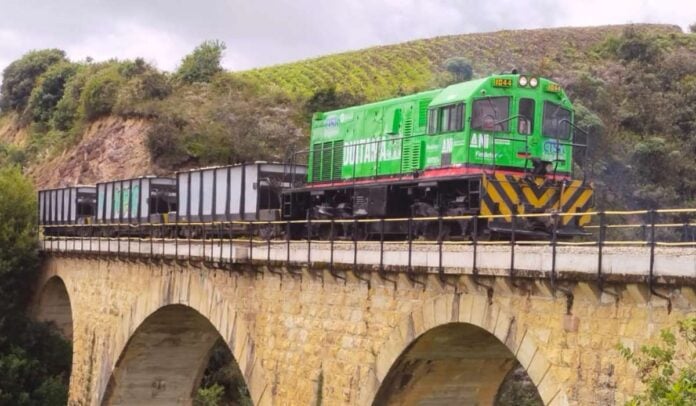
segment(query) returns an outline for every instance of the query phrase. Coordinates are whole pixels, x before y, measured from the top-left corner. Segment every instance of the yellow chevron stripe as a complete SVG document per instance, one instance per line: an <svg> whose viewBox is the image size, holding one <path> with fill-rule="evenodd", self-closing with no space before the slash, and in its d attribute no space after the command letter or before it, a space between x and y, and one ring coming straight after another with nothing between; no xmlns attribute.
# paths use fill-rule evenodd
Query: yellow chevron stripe
<svg viewBox="0 0 696 406"><path fill-rule="evenodd" d="M592 189L584 189L581 193L577 200L572 204L572 206L568 208L567 212L572 213L577 213L580 208L584 206L586 202L590 199L593 193ZM565 225L569 223L573 218L573 216L563 216L563 224ZM582 216L585 217L587 216Z"/></svg>
<svg viewBox="0 0 696 406"><path fill-rule="evenodd" d="M501 187L508 197L511 203L518 205L520 204L520 198L507 180L508 179L504 179L504 180L500 182Z"/></svg>
<svg viewBox="0 0 696 406"><path fill-rule="evenodd" d="M583 190L588 188L587 186L583 185L582 181L572 181L565 189L561 201L561 208L565 206L568 202L575 194L579 189Z"/></svg>
<svg viewBox="0 0 696 406"><path fill-rule="evenodd" d="M558 191L555 187L549 187L545 188L541 196L537 197L533 190L528 186L522 183L522 191L526 199L530 204L536 208L548 208L546 207L550 200Z"/></svg>
<svg viewBox="0 0 696 406"><path fill-rule="evenodd" d="M497 203L500 210L500 214L506 215L505 219L508 221L511 221L511 217L512 212L510 208L506 205L504 201L497 191L490 183L486 189L487 193L490 197L493 202ZM499 213L494 213L497 214Z"/></svg>

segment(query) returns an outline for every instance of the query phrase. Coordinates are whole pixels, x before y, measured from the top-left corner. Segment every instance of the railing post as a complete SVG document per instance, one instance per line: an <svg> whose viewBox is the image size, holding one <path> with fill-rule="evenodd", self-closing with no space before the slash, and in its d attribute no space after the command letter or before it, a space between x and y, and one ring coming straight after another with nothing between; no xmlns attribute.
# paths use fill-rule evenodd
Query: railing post
<svg viewBox="0 0 696 406"><path fill-rule="evenodd" d="M556 270L557 248L557 236L559 216L558 213L553 213L552 216L552 240L551 238L552 256L551 273L550 277L552 288L555 294L556 286Z"/></svg>
<svg viewBox="0 0 696 406"><path fill-rule="evenodd" d="M477 259L478 237L478 215L474 215L472 220L473 222L472 237L473 249L472 268L472 272L475 278L478 277Z"/></svg>
<svg viewBox="0 0 696 406"><path fill-rule="evenodd" d="M332 217L330 220L330 232L329 236L330 252L330 274L334 275L334 237L335 223L335 219Z"/></svg>
<svg viewBox="0 0 696 406"><path fill-rule="evenodd" d="M247 228L249 235L248 245L249 251L248 261L250 264L253 263L253 240L254 226L253 222L249 221L247 224L248 226Z"/></svg>
<svg viewBox="0 0 696 406"><path fill-rule="evenodd" d="M599 219L599 229L597 245L598 245L598 261L597 280L600 291L602 291L604 283L603 268L603 251L604 245L606 238L606 215L604 211L600 211L598 215Z"/></svg>
<svg viewBox="0 0 696 406"><path fill-rule="evenodd" d="M234 226L231 220L230 220L227 225L229 232L228 231L229 243L229 257L228 262L230 266L230 270L232 269L232 265L234 257L234 252L233 254L234 248Z"/></svg>
<svg viewBox="0 0 696 406"><path fill-rule="evenodd" d="M513 212L511 215L511 228L510 251L510 265L509 274L510 278L514 286L515 272L515 256L516 236L516 232L517 214Z"/></svg>
<svg viewBox="0 0 696 406"><path fill-rule="evenodd" d="M206 253L206 244L207 234L205 222L201 223L201 237L202 235L201 242L201 254L203 263L207 262ZM205 221L202 218L201 221Z"/></svg>
<svg viewBox="0 0 696 406"><path fill-rule="evenodd" d="M272 227L270 220L267 225L268 232L267 239L267 266L269 266L270 268L271 252L271 247Z"/></svg>
<svg viewBox="0 0 696 406"><path fill-rule="evenodd" d="M411 216L409 216L407 224L408 244L408 267L407 267L409 274L412 272L412 250L413 228L413 219L412 214L411 212Z"/></svg>
<svg viewBox="0 0 696 406"><path fill-rule="evenodd" d="M385 220L383 216L380 220L380 259L379 268L380 274L384 274L384 240L385 224Z"/></svg>
<svg viewBox="0 0 696 406"><path fill-rule="evenodd" d="M438 218L438 241L437 239L438 247L438 274L441 282L444 283L445 281L445 277L443 265L443 219L441 209Z"/></svg>
<svg viewBox="0 0 696 406"><path fill-rule="evenodd" d="M355 274L357 266L357 243L358 223L357 218L354 218L353 221L353 258L352 270L354 274Z"/></svg>
<svg viewBox="0 0 696 406"><path fill-rule="evenodd" d="M652 208L648 213L648 217L650 228L650 237L649 242L650 250L649 277L648 282L651 295L654 291L654 270L655 248L656 243L655 239L656 211Z"/></svg>
<svg viewBox="0 0 696 406"><path fill-rule="evenodd" d="M311 253L312 230L312 220L310 212L310 210L307 210L307 219L306 223L307 227L307 264L308 270L312 270Z"/></svg>
<svg viewBox="0 0 696 406"><path fill-rule="evenodd" d="M285 235L286 239L286 266L288 266L290 261L290 249L291 231L291 227L290 222L288 219L286 222L286 231Z"/></svg>

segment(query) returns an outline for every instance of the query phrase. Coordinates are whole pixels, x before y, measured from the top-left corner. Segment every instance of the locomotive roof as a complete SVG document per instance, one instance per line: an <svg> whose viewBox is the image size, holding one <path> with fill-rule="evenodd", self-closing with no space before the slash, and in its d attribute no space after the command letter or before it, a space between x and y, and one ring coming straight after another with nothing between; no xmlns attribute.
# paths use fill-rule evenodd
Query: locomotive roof
<svg viewBox="0 0 696 406"><path fill-rule="evenodd" d="M472 96L490 77L480 79L472 80L451 85L445 88L431 101L430 106L432 107L445 104L449 104L454 101L466 99Z"/></svg>

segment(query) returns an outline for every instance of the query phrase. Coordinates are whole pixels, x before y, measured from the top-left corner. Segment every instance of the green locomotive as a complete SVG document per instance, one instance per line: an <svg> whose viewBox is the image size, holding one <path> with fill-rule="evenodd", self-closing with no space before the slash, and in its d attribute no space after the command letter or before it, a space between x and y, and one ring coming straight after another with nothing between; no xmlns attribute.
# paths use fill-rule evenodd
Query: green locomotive
<svg viewBox="0 0 696 406"><path fill-rule="evenodd" d="M312 118L307 184L285 194L284 211L286 218L332 219L472 215L484 216L476 228L491 234L511 233L514 225L517 235L548 236L551 228L548 218L513 218L512 214L535 213L580 213L589 211L592 203L592 187L586 180L571 180L574 150L584 146L574 141L573 107L560 85L545 78L521 75L513 72L460 83L444 88L329 112L316 112ZM560 236L580 234L589 216L561 216L558 231ZM474 230L470 221L447 222L446 233L465 236ZM404 224L389 222L386 234L405 234ZM362 236L377 233L376 223L366 223L358 232Z"/></svg>

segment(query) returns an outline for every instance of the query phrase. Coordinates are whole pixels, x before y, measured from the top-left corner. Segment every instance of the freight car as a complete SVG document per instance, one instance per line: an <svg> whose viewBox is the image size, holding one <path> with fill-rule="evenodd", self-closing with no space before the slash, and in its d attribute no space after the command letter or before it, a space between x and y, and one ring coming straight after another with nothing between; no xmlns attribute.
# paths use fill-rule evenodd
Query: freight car
<svg viewBox="0 0 696 406"><path fill-rule="evenodd" d="M138 178L119 180L97 183L96 187L97 193L97 208L95 224L105 225L99 228L100 234L105 236L126 235L134 235L140 233L140 230L132 227L120 227L125 224L135 225L145 223L153 223L157 224L168 223L169 212L176 212L177 197L176 180L170 177L142 176Z"/></svg>
<svg viewBox="0 0 696 406"><path fill-rule="evenodd" d="M469 236L476 230L482 237L509 236L514 233L519 237L548 238L554 228L561 238L584 234L582 228L589 220L589 216L561 215L554 226L548 217L518 218L515 214L532 213L587 213L592 205L592 186L584 179L573 179L574 154L587 145L576 141L576 132L585 133L575 127L573 106L560 85L548 79L517 74L513 72L460 83L444 88L333 111L315 113L312 119L310 145L307 158L309 168L306 186L284 192L284 219L358 219L454 216L494 216L476 220L476 226L472 220L448 221L444 227L426 222L420 232L428 237ZM317 237L353 237L366 238L379 232L398 237L416 232L405 222L390 221L386 224L366 222L352 228L330 227L325 222L314 227L312 234Z"/></svg>
<svg viewBox="0 0 696 406"><path fill-rule="evenodd" d="M196 169L177 172L175 177L144 176L136 178L101 182L94 186L83 186L39 191L40 226L48 226L47 233L58 235L89 235L93 232L100 236L112 237L121 236L153 236L158 237L189 236L198 237L247 233L248 226L233 221L273 221L281 219L281 191L304 183L307 173L306 166L274 163L257 162L244 164ZM257 227L255 233L268 238L280 234L284 228L271 224ZM77 224L94 224L98 227L69 227ZM221 229L220 222L225 222L229 225ZM155 227L142 227L142 225L155 225ZM60 228L55 225L67 225Z"/></svg>
<svg viewBox="0 0 696 406"><path fill-rule="evenodd" d="M187 235L198 236L202 234L209 236L217 235L222 232L226 234L237 234L246 232L247 227L241 223L233 223L231 228L224 229L215 226L212 222L257 221L276 221L281 219L281 192L303 182L307 174L306 165L287 165L276 163L257 162L253 163L197 169L177 172L178 210L176 220L177 228ZM268 237L279 234L280 228L272 226L257 226L256 233Z"/></svg>
<svg viewBox="0 0 696 406"><path fill-rule="evenodd" d="M38 193L39 210L38 217L40 226L52 226L45 229L46 235L80 235L87 229L83 228L68 227L77 224L89 224L93 223L96 210L96 188L93 186L75 186L70 187L42 190ZM56 227L61 225L67 227Z"/></svg>

